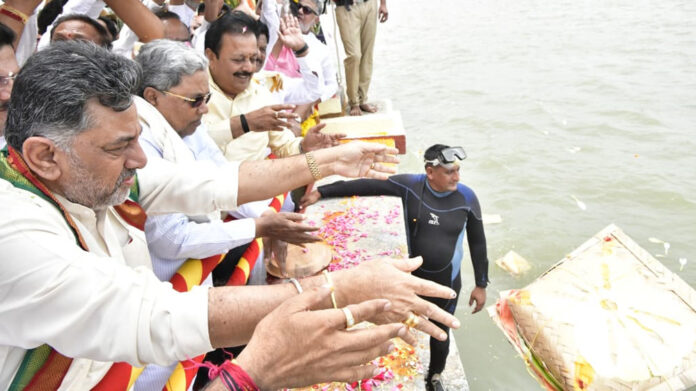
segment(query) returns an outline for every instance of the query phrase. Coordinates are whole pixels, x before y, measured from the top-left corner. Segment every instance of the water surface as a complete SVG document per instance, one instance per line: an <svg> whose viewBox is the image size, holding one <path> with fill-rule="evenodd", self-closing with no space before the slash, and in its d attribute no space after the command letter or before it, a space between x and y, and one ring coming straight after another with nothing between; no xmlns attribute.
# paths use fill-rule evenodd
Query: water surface
<svg viewBox="0 0 696 391"><path fill-rule="evenodd" d="M696 2L688 0L642 1L435 0L431 1L390 1L390 21L379 26L371 99L392 99L394 108L401 111L407 131L409 154L403 158L402 172L423 170L419 155L434 142L463 145L469 156L462 168L462 181L478 192L484 214L499 214L503 223L486 226L492 284L487 291L490 305L501 290L523 287L595 233L613 222L652 254L663 254L663 247L648 240L652 236L671 243L669 255L657 258L691 285L696 286L696 26ZM455 334L472 390L539 390L510 345L484 312L472 316L466 302L474 283L468 258L463 269L464 287L457 314L464 324ZM531 261L533 270L517 280L492 263L511 249ZM681 272L678 259L682 257L689 261ZM573 196L587 205L585 210L579 208Z"/></svg>

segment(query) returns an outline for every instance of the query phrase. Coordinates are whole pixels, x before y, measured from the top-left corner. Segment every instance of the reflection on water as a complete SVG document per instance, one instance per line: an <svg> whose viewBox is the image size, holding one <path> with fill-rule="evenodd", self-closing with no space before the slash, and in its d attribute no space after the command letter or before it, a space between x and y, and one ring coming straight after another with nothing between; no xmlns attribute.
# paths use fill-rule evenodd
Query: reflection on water
<svg viewBox="0 0 696 391"><path fill-rule="evenodd" d="M696 68L696 2L688 0L642 1L561 0L550 2L531 0L454 0L428 1L401 0L390 2L390 20L379 26L371 98L392 100L395 108L401 111L407 130L409 151L400 171L420 171L422 150L436 141L464 146L469 156L462 169L462 180L478 193L484 213L501 215L503 222L486 227L492 284L488 290L490 305L501 290L524 286L604 226L614 222L649 252L662 255L664 245L648 240L651 236L670 243L669 255L657 259L696 287ZM464 326L455 333L472 390L500 390L539 389L502 335L484 313L472 317L466 305L473 280L467 259L465 284L458 314ZM520 279L512 278L492 263L512 248L533 263L532 270ZM690 261L680 271L680 257Z"/></svg>

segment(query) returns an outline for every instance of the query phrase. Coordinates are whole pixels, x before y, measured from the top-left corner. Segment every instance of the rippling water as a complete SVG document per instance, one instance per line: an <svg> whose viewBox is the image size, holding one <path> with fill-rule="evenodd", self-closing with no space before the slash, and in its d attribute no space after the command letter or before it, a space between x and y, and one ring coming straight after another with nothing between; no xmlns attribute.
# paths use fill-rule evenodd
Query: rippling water
<svg viewBox="0 0 696 391"><path fill-rule="evenodd" d="M462 181L477 191L485 214L500 214L503 223L486 226L492 284L487 291L490 305L501 290L522 287L606 225L615 223L652 254L662 254L663 247L648 240L652 236L671 243L669 255L658 259L692 285L696 286L696 63L696 2L691 0L637 1L564 0L548 1L522 0L449 0L434 1L391 0L389 21L379 27L371 98L392 100L395 109L401 110L407 132L409 154L403 160L401 172L422 170L419 155L433 142L464 145L469 157L462 167ZM458 315L464 326L455 333L472 390L501 390L538 389L507 341L484 312L473 316L465 305L473 282L469 265ZM531 272L516 280L492 263L512 248L534 264ZM683 271L679 271L679 257L689 260ZM579 208L573 196L586 204L586 211Z"/></svg>

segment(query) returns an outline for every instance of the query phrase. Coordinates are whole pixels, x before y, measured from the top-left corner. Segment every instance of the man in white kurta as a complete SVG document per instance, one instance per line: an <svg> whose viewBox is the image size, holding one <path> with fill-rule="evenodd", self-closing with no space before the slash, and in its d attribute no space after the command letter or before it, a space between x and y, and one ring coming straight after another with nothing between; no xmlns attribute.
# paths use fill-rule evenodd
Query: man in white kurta
<svg viewBox="0 0 696 391"><path fill-rule="evenodd" d="M294 109L294 105L272 105L275 99L268 90L254 78L258 49L255 33L256 21L247 15L240 12L230 12L212 23L206 34L205 53L210 63L210 88L213 95L209 103L209 112L202 118L212 137L229 160L257 160L267 157L269 150L280 158L337 144L337 137L320 133L321 126L310 129L304 138L296 137L293 132L287 129L285 119L296 118L295 114L287 111Z"/></svg>
<svg viewBox="0 0 696 391"><path fill-rule="evenodd" d="M0 326L0 388L6 387L20 364L26 350L50 341L53 348L70 357L90 356L96 359L75 359L61 385L78 389L88 389L98 383L109 368L113 358L134 363L171 363L212 349L208 334L208 289L195 289L186 293L175 293L169 284L159 281L151 270L149 254L143 233L128 225L111 207L97 211L56 196L74 221L90 251L86 252L75 245L75 237L61 214L53 205L29 192L13 187L8 181L0 180L0 246L5 260L0 277L0 314L21 328ZM148 213L176 210L198 213L219 208L234 209L236 205L237 165L232 163L226 168L191 166L187 176L178 168L168 167L152 162L139 175L141 194L140 202ZM209 199L207 204L186 202L184 194L197 194L200 200ZM119 327L94 327L116 323ZM104 341L120 341L116 344L104 344Z"/></svg>
<svg viewBox="0 0 696 391"><path fill-rule="evenodd" d="M240 93L233 97L225 93L221 87L213 80L213 75L209 75L210 89L212 95L208 106L210 111L202 117L210 135L228 160L260 160L265 158L268 154L267 148L277 156L282 157L298 154L303 139L294 135L288 128L278 131L249 131L234 138L230 124L231 120L240 116L265 107L275 101L269 90L254 79L252 79L248 87Z"/></svg>

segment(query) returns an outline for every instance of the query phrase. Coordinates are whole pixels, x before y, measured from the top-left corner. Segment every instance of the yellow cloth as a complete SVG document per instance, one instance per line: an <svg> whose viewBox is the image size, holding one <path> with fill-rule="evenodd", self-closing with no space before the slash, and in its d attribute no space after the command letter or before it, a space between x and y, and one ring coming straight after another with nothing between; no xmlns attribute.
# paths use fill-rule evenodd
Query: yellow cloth
<svg viewBox="0 0 696 391"><path fill-rule="evenodd" d="M306 136L307 131L314 126L318 124L319 116L317 109L314 109L312 113L301 125L301 133L303 137Z"/></svg>
<svg viewBox="0 0 696 391"><path fill-rule="evenodd" d="M202 122L207 126L209 133L228 160L238 161L247 160L263 160L266 156L268 147L277 157L284 157L298 154L302 138L298 138L288 129L280 131L249 132L233 140L230 125L230 118L253 111L274 103L274 101L269 90L261 86L257 80L253 79L247 89L233 98L228 97L213 80L209 74L209 82L212 95L208 104L209 112L203 116Z"/></svg>

